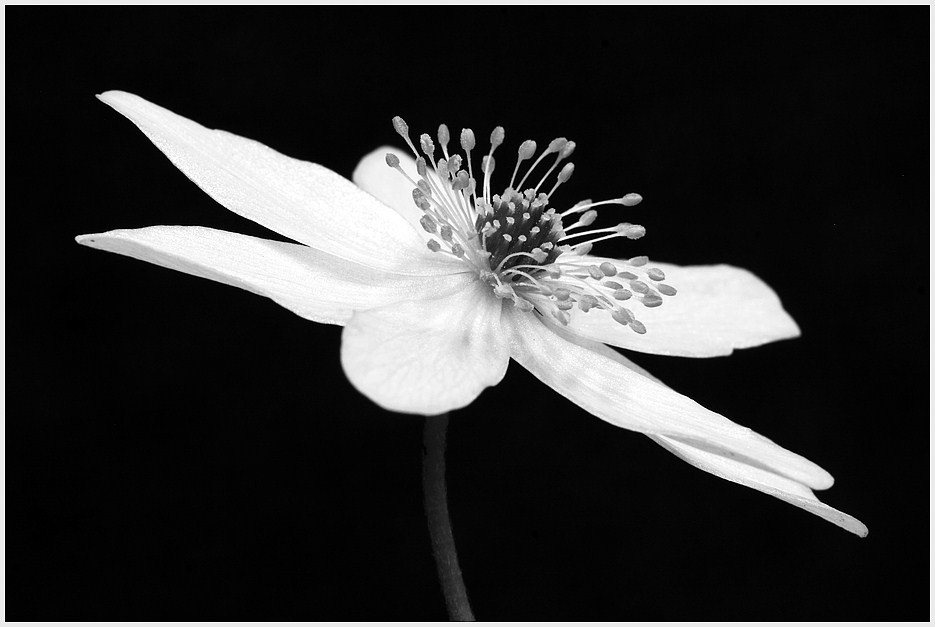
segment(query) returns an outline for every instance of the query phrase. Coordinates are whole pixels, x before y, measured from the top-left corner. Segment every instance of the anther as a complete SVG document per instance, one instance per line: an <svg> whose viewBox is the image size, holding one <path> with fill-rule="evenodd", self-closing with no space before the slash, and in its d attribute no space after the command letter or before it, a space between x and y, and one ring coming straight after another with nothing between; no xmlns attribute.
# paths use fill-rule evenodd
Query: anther
<svg viewBox="0 0 935 627"><path fill-rule="evenodd" d="M425 177L427 172L426 163L425 159L422 157L418 157L416 160L417 172L420 177Z"/></svg>
<svg viewBox="0 0 935 627"><path fill-rule="evenodd" d="M562 150L568 142L567 138L561 137L552 140L549 145L544 154L550 154L548 153L558 152Z"/></svg>
<svg viewBox="0 0 935 627"><path fill-rule="evenodd" d="M386 153L386 162L389 167L394 168L399 167L400 161L396 155L392 153Z"/></svg>
<svg viewBox="0 0 935 627"><path fill-rule="evenodd" d="M647 268L647 274L650 279L654 281L661 281L665 280L665 276L662 270L655 268Z"/></svg>
<svg viewBox="0 0 935 627"><path fill-rule="evenodd" d="M442 225L440 231L440 235L443 240L447 242L451 242L453 237L453 232L451 227L447 225Z"/></svg>
<svg viewBox="0 0 935 627"><path fill-rule="evenodd" d="M660 306L664 303L661 297L655 294L648 294L642 298L641 301L644 306L651 308Z"/></svg>
<svg viewBox="0 0 935 627"><path fill-rule="evenodd" d="M634 319L629 325L632 330L639 334L646 334L646 328L644 324L639 321Z"/></svg>
<svg viewBox="0 0 935 627"><path fill-rule="evenodd" d="M646 231L644 227L640 225L632 225L627 231L625 235L629 239L634 240L642 238L645 235Z"/></svg>
<svg viewBox="0 0 935 627"><path fill-rule="evenodd" d="M656 286L659 292L666 296L675 296L677 292L676 288L669 285L660 283Z"/></svg>
<svg viewBox="0 0 935 627"><path fill-rule="evenodd" d="M439 143L447 156L447 146L450 140L450 135L448 127L444 123L439 125L437 135Z"/></svg>
<svg viewBox="0 0 935 627"><path fill-rule="evenodd" d="M420 219L420 223L424 230L431 234L436 234L437 224L431 216L427 215L423 215Z"/></svg>
<svg viewBox="0 0 935 627"><path fill-rule="evenodd" d="M467 128L463 128L461 132L460 138L460 142L463 150L467 152L471 151L476 145L474 133L471 129Z"/></svg>
<svg viewBox="0 0 935 627"><path fill-rule="evenodd" d="M600 264L600 269L606 277L614 277L617 273L617 269L612 263L608 262L604 262Z"/></svg>
<svg viewBox="0 0 935 627"><path fill-rule="evenodd" d="M625 309L615 309L611 315L614 320L622 325L626 326L627 325L634 321L633 317L629 315Z"/></svg>
<svg viewBox="0 0 935 627"><path fill-rule="evenodd" d="M463 257L464 253L464 249L461 245L457 243L453 243L451 246L451 253L458 257Z"/></svg>
<svg viewBox="0 0 935 627"><path fill-rule="evenodd" d="M559 186L563 183L568 181L571 177L574 170L574 163L568 163L561 170L558 175L556 183L547 195L551 197Z"/></svg>
<svg viewBox="0 0 935 627"><path fill-rule="evenodd" d="M434 156L435 148L434 143L431 138L428 134L422 134L420 137L420 145L422 149L426 156L433 160L434 160Z"/></svg>
<svg viewBox="0 0 935 627"><path fill-rule="evenodd" d="M558 288L554 290L554 294L557 300L562 301L568 300L570 296L570 291L566 288Z"/></svg>
<svg viewBox="0 0 935 627"><path fill-rule="evenodd" d="M595 265L590 265L587 270L591 277L596 280L600 280L604 278L604 274L599 267Z"/></svg>
<svg viewBox="0 0 935 627"><path fill-rule="evenodd" d="M649 289L648 285L643 282L638 280L630 281L630 288L635 292L643 294L648 293Z"/></svg>
<svg viewBox="0 0 935 627"><path fill-rule="evenodd" d="M608 280L603 282L602 285L608 289L617 290L624 288L620 283L613 281Z"/></svg>
<svg viewBox="0 0 935 627"><path fill-rule="evenodd" d="M526 140L518 147L518 159L512 176L510 182L509 187L513 188L513 184L520 165L524 161L530 159L535 153L537 145L535 141L531 140Z"/></svg>
<svg viewBox="0 0 935 627"><path fill-rule="evenodd" d="M398 134L402 136L408 140L409 134L409 128L405 121L399 116L395 116L392 121L394 128Z"/></svg>
<svg viewBox="0 0 935 627"><path fill-rule="evenodd" d="M503 126L498 126L491 132L490 139L491 148L489 153L492 154L497 147L503 143L505 136L505 132Z"/></svg>
<svg viewBox="0 0 935 627"><path fill-rule="evenodd" d="M593 307L597 306L598 302L596 298L591 295L586 294L579 297L578 302L579 309L586 313Z"/></svg>
<svg viewBox="0 0 935 627"><path fill-rule="evenodd" d="M563 167L558 176L558 182L561 183L567 182L571 177L574 170L574 163L568 163Z"/></svg>
<svg viewBox="0 0 935 627"><path fill-rule="evenodd" d="M434 239L430 239L427 243L427 247L433 252L439 252L441 248L440 244Z"/></svg>
<svg viewBox="0 0 935 627"><path fill-rule="evenodd" d="M583 226L590 226L595 220L597 216L597 211L593 210L589 210L582 215L578 222Z"/></svg>
<svg viewBox="0 0 935 627"><path fill-rule="evenodd" d="M621 204L625 206L630 207L634 206L638 204L642 201L642 197L638 194L634 193L629 193L624 196L621 200Z"/></svg>
<svg viewBox="0 0 935 627"><path fill-rule="evenodd" d="M622 301L627 300L632 297L632 292L626 289L616 289L613 294L613 298L616 300L620 300Z"/></svg>
<svg viewBox="0 0 935 627"><path fill-rule="evenodd" d="M646 231L644 227L640 225L635 225L626 222L616 225L614 228L616 232L632 240L638 239L644 236Z"/></svg>
<svg viewBox="0 0 935 627"><path fill-rule="evenodd" d="M648 263L648 256L638 256L628 259L628 263L633 266L640 267Z"/></svg>

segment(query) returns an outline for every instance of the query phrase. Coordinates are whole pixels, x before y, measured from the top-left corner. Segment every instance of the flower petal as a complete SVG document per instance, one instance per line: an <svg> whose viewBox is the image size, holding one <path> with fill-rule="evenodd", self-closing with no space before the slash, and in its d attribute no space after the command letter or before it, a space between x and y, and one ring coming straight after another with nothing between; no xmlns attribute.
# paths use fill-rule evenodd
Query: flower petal
<svg viewBox="0 0 935 627"><path fill-rule="evenodd" d="M395 169L388 166L386 162L386 153L392 153L399 158L400 166L414 181L418 180L415 161L408 153L401 149L389 146L383 146L368 154L360 161L351 178L360 188L376 197L380 201L393 209L409 222L420 235L424 232L419 221L424 214L415 204L412 197L413 185Z"/></svg>
<svg viewBox="0 0 935 627"><path fill-rule="evenodd" d="M703 443L684 441L671 437L655 435L648 435L651 439L685 461L698 468L722 478L760 491L808 511L864 538L868 533L866 526L858 520L819 501L811 490L799 483L763 468L721 454L715 449L708 449ZM601 344L566 335L567 339L598 352L657 383L664 385L659 379L611 348Z"/></svg>
<svg viewBox="0 0 935 627"><path fill-rule="evenodd" d="M115 90L99 95L100 99L134 122L173 163L205 192L228 209L287 237L340 258L377 269L403 272L418 268L423 259L431 255L422 242L396 213L339 175L319 165L287 157L257 142L219 130L211 130L132 94Z"/></svg>
<svg viewBox="0 0 935 627"><path fill-rule="evenodd" d="M586 313L573 309L568 329L581 337L636 351L664 355L691 357L705 357L727 355L737 348L747 348L800 335L797 325L783 309L779 299L771 288L749 271L728 265L686 266L651 262L651 267L662 269L666 276L665 283L678 289L676 296L664 297L662 306L649 309L635 302L630 308L647 329L645 334L638 334L614 321L606 310L592 309ZM605 260L620 265L618 260L593 257L591 262L598 265Z"/></svg>
<svg viewBox="0 0 935 627"><path fill-rule="evenodd" d="M706 450L703 446L682 442L675 438L652 435L648 436L665 448L685 461L699 468L724 479L747 486L775 497L816 515L845 529L861 537L868 536L868 528L855 518L823 503L817 499L811 490L799 483L763 469L724 456L715 451Z"/></svg>
<svg viewBox="0 0 935 627"><path fill-rule="evenodd" d="M302 245L269 240L201 227L156 226L135 230L121 230L79 236L76 241L87 246L121 254L169 268L241 288L269 298L304 318L323 323L345 324L355 310L373 308L410 298L435 297L458 289L476 278L473 274L442 276L420 276L396 274L376 270L346 261Z"/></svg>
<svg viewBox="0 0 935 627"><path fill-rule="evenodd" d="M416 300L355 314L344 329L342 337L341 361L348 378L357 389L380 406L393 411L430 415L438 414L465 406L475 399L484 388L498 383L504 375L509 361L509 347L501 329L501 301L492 297L489 287L477 280L461 291L435 300Z"/></svg>
<svg viewBox="0 0 935 627"><path fill-rule="evenodd" d="M511 356L543 382L587 411L617 426L651 435L660 435L702 446L721 455L782 476L815 489L829 488L833 482L831 475L812 462L777 445L749 429L736 424L680 394L637 373L606 353L613 350L598 343L581 340L542 322L533 315L510 309L503 319L512 331Z"/></svg>

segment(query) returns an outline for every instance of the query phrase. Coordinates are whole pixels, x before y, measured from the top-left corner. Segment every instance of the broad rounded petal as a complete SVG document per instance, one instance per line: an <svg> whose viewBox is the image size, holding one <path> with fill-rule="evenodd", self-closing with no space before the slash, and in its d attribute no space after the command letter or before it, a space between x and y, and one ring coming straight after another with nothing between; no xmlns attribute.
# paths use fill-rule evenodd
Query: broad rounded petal
<svg viewBox="0 0 935 627"><path fill-rule="evenodd" d="M572 342L534 316L510 308L503 316L511 331L511 356L543 382L590 413L615 425L649 435L661 435L696 444L725 457L780 475L815 489L826 489L834 483L831 475L812 462L777 445L747 428L741 426L627 367L604 352L611 350L597 343Z"/></svg>
<svg viewBox="0 0 935 627"><path fill-rule="evenodd" d="M100 95L100 99L134 122L179 169L209 195L228 209L287 237L337 257L377 269L417 273L424 258L432 255L400 216L341 176L319 165L287 157L257 142L219 130L211 130L130 93L111 91Z"/></svg>
<svg viewBox="0 0 935 627"><path fill-rule="evenodd" d="M484 388L497 384L505 374L509 359L509 346L501 328L501 301L491 296L489 287L478 280L461 291L435 300L420 300L394 304L380 309L355 313L342 333L341 361L348 378L357 389L380 406L393 411L429 415L434 415L465 406L475 399Z"/></svg>
<svg viewBox="0 0 935 627"><path fill-rule="evenodd" d="M696 467L724 479L747 486L775 497L818 516L861 537L868 536L868 528L857 519L818 500L810 489L797 482L768 471L722 455L715 451L706 450L703 446L682 442L675 438L650 435L652 439L671 452Z"/></svg>
<svg viewBox="0 0 935 627"><path fill-rule="evenodd" d="M408 155L409 151L389 146L383 146L366 155L359 163L353 174L352 179L360 188L376 197L380 201L393 209L409 222L420 235L423 231L419 221L424 214L414 203L412 195L414 185L395 169L388 166L386 162L386 153L392 153L399 158L401 169L414 181L418 181L415 159Z"/></svg>
<svg viewBox="0 0 935 627"><path fill-rule="evenodd" d="M632 299L626 304L647 329L646 334L638 334L614 321L606 310L592 309L586 313L572 309L571 320L567 328L581 337L636 351L655 354L688 357L710 357L730 354L734 349L751 347L800 335L797 325L783 308L775 292L765 283L749 271L727 265L687 266L650 262L649 266L661 269L666 277L664 283L678 289L675 296L663 296L663 305L649 309ZM602 261L620 262L611 259L592 257L593 263L599 265Z"/></svg>
<svg viewBox="0 0 935 627"><path fill-rule="evenodd" d="M374 308L411 298L434 297L461 289L476 278L474 274L422 276L396 274L364 267L299 244L279 242L201 227L155 226L136 230L116 230L104 233L83 235L75 238L80 244L123 255L244 289L269 298L304 318L322 323L345 324L355 310Z"/></svg>

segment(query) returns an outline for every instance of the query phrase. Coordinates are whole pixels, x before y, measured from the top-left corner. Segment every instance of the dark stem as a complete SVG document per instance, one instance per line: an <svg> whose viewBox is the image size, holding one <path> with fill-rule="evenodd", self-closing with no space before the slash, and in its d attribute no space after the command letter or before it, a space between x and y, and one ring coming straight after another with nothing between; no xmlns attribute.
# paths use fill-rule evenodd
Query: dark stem
<svg viewBox="0 0 935 627"><path fill-rule="evenodd" d="M454 621L474 621L458 561L447 504L445 473L445 458L446 436L449 419L448 414L426 417L423 442L423 481L424 503L434 556L450 619Z"/></svg>

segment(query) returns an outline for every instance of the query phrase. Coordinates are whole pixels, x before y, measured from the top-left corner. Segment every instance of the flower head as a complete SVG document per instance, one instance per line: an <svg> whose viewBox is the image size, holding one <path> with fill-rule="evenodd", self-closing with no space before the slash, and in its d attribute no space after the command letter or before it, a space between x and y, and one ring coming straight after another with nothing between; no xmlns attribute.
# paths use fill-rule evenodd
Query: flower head
<svg viewBox="0 0 935 627"><path fill-rule="evenodd" d="M540 152L532 139L520 143L508 185L498 191L492 185L505 130L497 126L477 166L475 132L462 129L457 149L447 126L419 137L417 149L402 118L392 121L414 157L380 148L364 158L353 175L356 185L322 166L285 157L260 143L202 126L126 92L107 92L99 97L136 124L190 179L225 207L299 243L278 242L200 227L162 226L78 236L78 242L246 289L267 297L310 321L342 325L341 363L351 383L376 403L390 410L431 415L462 407L503 378L510 358L587 411L615 425L642 433L698 468L792 503L861 536L868 532L861 522L819 501L811 490L830 488L834 479L820 467L673 391L607 345L664 355L710 356L798 335L798 329L771 289L749 272L725 265L684 267L652 262L641 256L623 260L591 256L591 246L607 238L639 239L646 230L627 221L610 228L592 229L599 205L635 206L642 199L634 193L612 200L556 207L552 196L572 175L574 142L558 137Z"/></svg>

